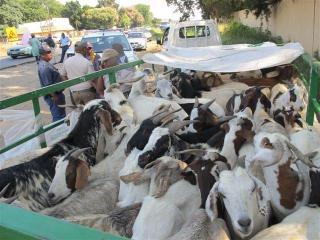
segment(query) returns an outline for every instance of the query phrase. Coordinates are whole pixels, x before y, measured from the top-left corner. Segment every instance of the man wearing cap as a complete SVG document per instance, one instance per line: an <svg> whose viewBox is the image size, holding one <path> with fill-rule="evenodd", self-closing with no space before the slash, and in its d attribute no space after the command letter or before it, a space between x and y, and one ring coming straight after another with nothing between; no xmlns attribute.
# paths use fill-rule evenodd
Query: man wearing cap
<svg viewBox="0 0 320 240"><path fill-rule="evenodd" d="M123 48L123 46L121 44L117 43L112 45L112 49L116 50L119 54L118 59L118 63L121 64L128 63L128 58L125 54Z"/></svg>
<svg viewBox="0 0 320 240"><path fill-rule="evenodd" d="M48 86L62 81L59 73L57 69L50 63L52 56L51 48L46 44L42 44L39 49L40 59L38 67L38 74L40 81L41 87ZM65 104L65 97L62 91L57 91L44 96L45 101L49 106L52 117L52 122L62 119L66 116L65 109L57 106Z"/></svg>
<svg viewBox="0 0 320 240"><path fill-rule="evenodd" d="M101 69L105 69L108 68L113 67L119 64L119 54L116 50L112 49L105 49L102 54L101 61ZM110 85L109 78L108 74L104 76L99 78L97 84L97 90L100 96L103 97L104 91L106 88L107 90ZM134 73L131 69L122 69L124 70L117 71L116 74L116 79L117 83L119 81L131 79ZM120 88L123 92L127 92L130 88L126 87L128 86L122 85L124 86L120 86Z"/></svg>
<svg viewBox="0 0 320 240"><path fill-rule="evenodd" d="M76 42L75 47L75 55L66 59L60 72L63 79L64 80L77 78L94 72L93 64L86 58L87 48L87 42ZM75 104L85 104L91 100L96 98L95 82L96 81L92 80L75 85L70 87L71 94L71 98Z"/></svg>

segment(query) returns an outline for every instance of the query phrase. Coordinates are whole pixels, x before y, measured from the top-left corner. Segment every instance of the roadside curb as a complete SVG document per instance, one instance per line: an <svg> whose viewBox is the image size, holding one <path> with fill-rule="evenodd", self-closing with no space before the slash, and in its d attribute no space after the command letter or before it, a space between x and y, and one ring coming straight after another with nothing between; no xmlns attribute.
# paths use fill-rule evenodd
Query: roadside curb
<svg viewBox="0 0 320 240"><path fill-rule="evenodd" d="M30 61L28 61L20 63L10 65L4 66L5 67L0 66L0 70L3 70L9 68L15 67L19 65L23 65L29 63L35 62L35 59L30 59Z"/></svg>

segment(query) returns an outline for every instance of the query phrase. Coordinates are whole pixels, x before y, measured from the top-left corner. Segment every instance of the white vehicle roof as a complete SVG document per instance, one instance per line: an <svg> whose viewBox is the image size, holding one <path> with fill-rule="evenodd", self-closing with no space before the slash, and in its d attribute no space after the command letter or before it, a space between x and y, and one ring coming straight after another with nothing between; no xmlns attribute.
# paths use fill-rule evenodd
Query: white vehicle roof
<svg viewBox="0 0 320 240"><path fill-rule="evenodd" d="M203 47L221 45L221 41L220 34L218 30L218 27L216 22L212 20L191 20L193 21L175 22L170 22L170 28L168 36L168 41L165 47L167 48L172 47L182 47L186 48L191 47Z"/></svg>

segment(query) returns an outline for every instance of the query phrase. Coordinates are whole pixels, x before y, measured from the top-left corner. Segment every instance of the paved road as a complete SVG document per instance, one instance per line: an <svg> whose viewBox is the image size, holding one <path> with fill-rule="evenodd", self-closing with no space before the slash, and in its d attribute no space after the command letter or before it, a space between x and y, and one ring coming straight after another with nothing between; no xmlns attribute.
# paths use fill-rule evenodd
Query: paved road
<svg viewBox="0 0 320 240"><path fill-rule="evenodd" d="M16 59L12 59L11 57L1 57L0 60L0 70L3 69L19 65L26 63L33 62L35 61L35 58L33 57L20 57Z"/></svg>
<svg viewBox="0 0 320 240"><path fill-rule="evenodd" d="M10 57L0 57L0 70L16 66L27 63L35 62L35 58L33 57L18 57L17 59L13 59ZM55 60L58 61L60 60L61 49L57 49L55 55Z"/></svg>

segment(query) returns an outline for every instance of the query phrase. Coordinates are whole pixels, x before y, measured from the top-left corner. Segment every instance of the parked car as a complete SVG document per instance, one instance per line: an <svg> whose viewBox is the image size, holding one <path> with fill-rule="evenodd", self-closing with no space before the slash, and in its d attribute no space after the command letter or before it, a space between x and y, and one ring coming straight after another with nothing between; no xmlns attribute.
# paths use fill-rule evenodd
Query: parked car
<svg viewBox="0 0 320 240"><path fill-rule="evenodd" d="M146 30L145 30L144 34L147 39L147 41L151 41L152 39L152 33L150 31Z"/></svg>
<svg viewBox="0 0 320 240"><path fill-rule="evenodd" d="M27 57L31 57L32 55L32 49L30 45L17 45L13 47L12 47L7 50L7 55L14 59L21 56Z"/></svg>
<svg viewBox="0 0 320 240"><path fill-rule="evenodd" d="M129 32L128 35L128 39L131 45L134 50L141 49L146 50L147 48L147 38L144 33L145 32Z"/></svg>
<svg viewBox="0 0 320 240"><path fill-rule="evenodd" d="M212 20L198 20L196 21L189 21L173 23L170 24L170 27L166 28L162 37L162 39L157 39L157 44L163 45L166 50L169 46L178 47L205 47L210 46L221 45L221 39L216 22Z"/></svg>
<svg viewBox="0 0 320 240"><path fill-rule="evenodd" d="M83 36L81 40L81 42L90 42L93 46L94 52L100 55L102 54L103 50L107 49L108 48L112 48L112 45L116 43L121 44L123 47L124 52L128 58L129 62L138 60L139 59L134 52L127 38L124 33L117 31L103 31L101 32L97 32ZM68 58L69 57L74 55L74 48L69 48L66 53Z"/></svg>

